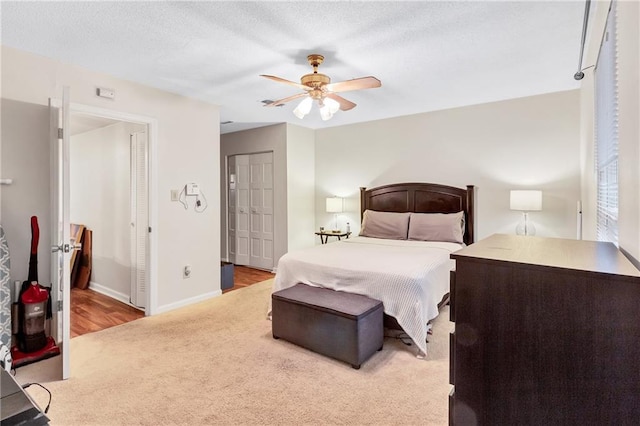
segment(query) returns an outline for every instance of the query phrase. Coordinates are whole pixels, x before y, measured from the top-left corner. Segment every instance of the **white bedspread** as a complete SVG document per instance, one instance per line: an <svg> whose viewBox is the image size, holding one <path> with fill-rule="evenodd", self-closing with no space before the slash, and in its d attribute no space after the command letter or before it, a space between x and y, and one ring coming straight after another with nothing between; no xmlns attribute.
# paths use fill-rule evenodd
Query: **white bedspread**
<svg viewBox="0 0 640 426"><path fill-rule="evenodd" d="M359 237L349 239L287 253L279 261L273 287L274 292L299 283L364 295L383 302L385 313L394 317L424 355L426 354L427 322L438 315L438 304L449 290L449 272L455 264L449 255L463 247L459 244L443 242L404 241Z"/></svg>

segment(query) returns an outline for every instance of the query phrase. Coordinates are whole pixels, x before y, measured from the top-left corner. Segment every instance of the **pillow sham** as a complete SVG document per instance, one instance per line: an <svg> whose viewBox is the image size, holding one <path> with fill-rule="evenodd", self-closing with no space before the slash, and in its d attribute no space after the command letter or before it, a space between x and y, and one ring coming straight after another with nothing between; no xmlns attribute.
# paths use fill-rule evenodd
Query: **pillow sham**
<svg viewBox="0 0 640 426"><path fill-rule="evenodd" d="M365 210L361 230L359 235L366 237L401 240L407 240L410 213L381 212L372 210Z"/></svg>
<svg viewBox="0 0 640 426"><path fill-rule="evenodd" d="M464 211L446 214L440 213L411 213L409 222L408 235L408 240L431 241L440 241L447 242L464 243L463 237L464 235Z"/></svg>

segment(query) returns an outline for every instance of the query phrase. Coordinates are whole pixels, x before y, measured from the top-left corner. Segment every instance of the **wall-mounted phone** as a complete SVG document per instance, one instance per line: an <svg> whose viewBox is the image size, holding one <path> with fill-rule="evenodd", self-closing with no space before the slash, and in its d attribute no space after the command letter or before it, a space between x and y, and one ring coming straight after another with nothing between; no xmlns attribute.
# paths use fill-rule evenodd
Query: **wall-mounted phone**
<svg viewBox="0 0 640 426"><path fill-rule="evenodd" d="M190 196L195 197L195 202L194 209L196 213L201 213L206 209L208 205L204 192L200 188L197 183L186 183L180 192L176 190L171 190L172 201L179 201L187 211L189 207L188 201Z"/></svg>
<svg viewBox="0 0 640 426"><path fill-rule="evenodd" d="M196 196L200 194L200 190L197 184L195 183L187 183L186 186L186 195L189 196Z"/></svg>

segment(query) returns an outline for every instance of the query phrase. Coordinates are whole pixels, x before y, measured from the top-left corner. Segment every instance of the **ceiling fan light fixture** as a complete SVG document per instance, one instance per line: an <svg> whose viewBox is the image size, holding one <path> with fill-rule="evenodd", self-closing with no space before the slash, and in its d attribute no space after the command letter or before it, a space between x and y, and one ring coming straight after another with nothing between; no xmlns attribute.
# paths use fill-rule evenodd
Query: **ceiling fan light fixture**
<svg viewBox="0 0 640 426"><path fill-rule="evenodd" d="M312 98L308 97L303 100L300 103L293 111L294 115L300 119L302 119L310 112L312 105Z"/></svg>
<svg viewBox="0 0 640 426"><path fill-rule="evenodd" d="M302 120L310 111L314 100L318 101L322 120L329 120L338 110L349 111L357 105L336 93L342 92L374 88L382 86L380 80L372 76L364 77L333 83L330 77L318 72L318 67L324 60L324 56L317 54L311 54L306 58L313 69L313 73L303 75L299 83L275 76L263 74L261 76L269 79L302 89L303 92L278 100L265 103L266 107L280 106L295 99L305 98L293 111L295 116Z"/></svg>
<svg viewBox="0 0 640 426"><path fill-rule="evenodd" d="M340 109L340 104L333 99L326 97L319 101L321 118L325 121L331 119L334 114Z"/></svg>
<svg viewBox="0 0 640 426"><path fill-rule="evenodd" d="M327 106L332 114L336 113L340 108L340 104L336 101L334 99L326 97L323 101L325 106Z"/></svg>
<svg viewBox="0 0 640 426"><path fill-rule="evenodd" d="M332 118L333 114L330 109L329 105L326 104L321 107L320 108L320 114L323 121L326 121Z"/></svg>

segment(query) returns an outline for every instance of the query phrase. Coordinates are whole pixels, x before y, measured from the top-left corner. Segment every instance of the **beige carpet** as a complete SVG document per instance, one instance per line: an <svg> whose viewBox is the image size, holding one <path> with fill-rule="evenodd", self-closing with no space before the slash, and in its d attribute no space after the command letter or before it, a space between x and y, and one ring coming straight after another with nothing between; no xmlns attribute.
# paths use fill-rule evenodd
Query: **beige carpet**
<svg viewBox="0 0 640 426"><path fill-rule="evenodd" d="M198 304L72 339L71 344L71 379L44 383L54 393L49 415L53 425L102 425L323 424L446 425L448 417L448 341L454 325L448 321L448 308L435 320L426 361L415 358L415 348L407 346L396 339L386 337L384 348L356 370L345 364L271 337L271 322L265 318L272 284L270 280ZM32 386L29 391L39 405L46 406L46 393ZM18 380L43 367L39 363L19 369Z"/></svg>

